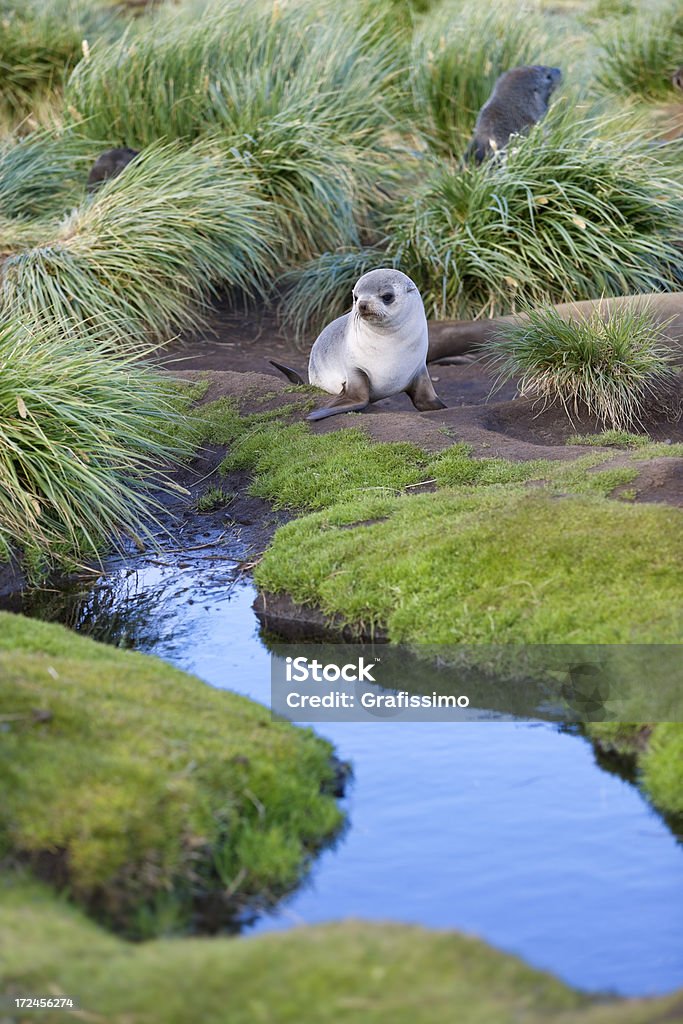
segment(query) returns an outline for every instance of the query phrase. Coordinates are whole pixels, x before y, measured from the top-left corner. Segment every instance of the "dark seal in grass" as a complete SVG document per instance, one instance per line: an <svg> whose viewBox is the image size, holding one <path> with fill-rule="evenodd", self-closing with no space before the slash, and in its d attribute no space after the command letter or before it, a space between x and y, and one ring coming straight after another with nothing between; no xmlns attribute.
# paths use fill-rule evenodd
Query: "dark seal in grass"
<svg viewBox="0 0 683 1024"><path fill-rule="evenodd" d="M326 326L314 343L309 360L309 382L336 397L326 405L310 413L308 420L318 420L340 413L363 410L371 403L405 391L419 411L443 409L445 405L437 396L427 369L428 333L423 303L417 287L409 277L398 270L383 267L363 275L353 288L353 309ZM273 364L295 383L304 383L299 373L272 360Z"/></svg>
<svg viewBox="0 0 683 1024"><path fill-rule="evenodd" d="M561 80L560 68L537 65L514 68L502 74L497 80L491 95L480 111L475 125L474 136L465 154L465 159L481 163L485 158L506 148L511 135L522 133L542 119L547 112L551 96Z"/></svg>
<svg viewBox="0 0 683 1024"><path fill-rule="evenodd" d="M110 149L100 154L90 171L87 184L88 191L94 191L106 181L119 175L130 162L138 155L140 151L127 147Z"/></svg>

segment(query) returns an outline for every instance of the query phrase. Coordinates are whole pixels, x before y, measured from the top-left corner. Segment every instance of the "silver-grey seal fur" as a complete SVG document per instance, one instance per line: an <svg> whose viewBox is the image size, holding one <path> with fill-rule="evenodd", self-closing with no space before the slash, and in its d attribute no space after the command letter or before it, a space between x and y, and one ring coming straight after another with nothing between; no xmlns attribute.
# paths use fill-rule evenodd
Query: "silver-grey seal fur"
<svg viewBox="0 0 683 1024"><path fill-rule="evenodd" d="M551 96L563 77L559 68L533 65L514 68L500 75L489 98L480 111L475 125L474 136L465 154L465 160L473 158L477 164L495 152L505 150L511 135L521 133L542 119L547 112Z"/></svg>
<svg viewBox="0 0 683 1024"><path fill-rule="evenodd" d="M90 171L87 184L88 191L93 191L106 181L119 175L128 164L138 155L140 151L126 147L110 149L104 152L98 157Z"/></svg>
<svg viewBox="0 0 683 1024"><path fill-rule="evenodd" d="M310 383L336 396L333 400L309 415L308 420L318 420L340 413L363 410L371 403L405 391L419 411L442 409L446 406L437 396L426 366L428 343L427 321L421 296L414 282L402 272L389 268L381 268L364 274L353 288L353 309L326 326L316 340L310 353L308 374ZM293 382L304 383L296 371L271 360Z"/></svg>

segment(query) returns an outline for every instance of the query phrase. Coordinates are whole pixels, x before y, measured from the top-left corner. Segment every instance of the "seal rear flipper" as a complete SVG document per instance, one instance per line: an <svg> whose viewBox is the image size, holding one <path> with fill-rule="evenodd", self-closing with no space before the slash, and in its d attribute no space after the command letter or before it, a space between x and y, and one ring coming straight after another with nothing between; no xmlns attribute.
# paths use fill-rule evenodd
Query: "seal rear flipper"
<svg viewBox="0 0 683 1024"><path fill-rule="evenodd" d="M355 369L343 387L341 393L324 407L315 410L307 416L307 420L315 421L342 413L362 411L370 404L370 384L368 376L361 370Z"/></svg>
<svg viewBox="0 0 683 1024"><path fill-rule="evenodd" d="M291 368L272 359L268 362L281 372L293 383L299 385L303 385L306 383L298 372Z"/></svg>
<svg viewBox="0 0 683 1024"><path fill-rule="evenodd" d="M416 408L420 411L427 411L447 408L445 404L437 395L426 367L422 371L411 383L405 390Z"/></svg>

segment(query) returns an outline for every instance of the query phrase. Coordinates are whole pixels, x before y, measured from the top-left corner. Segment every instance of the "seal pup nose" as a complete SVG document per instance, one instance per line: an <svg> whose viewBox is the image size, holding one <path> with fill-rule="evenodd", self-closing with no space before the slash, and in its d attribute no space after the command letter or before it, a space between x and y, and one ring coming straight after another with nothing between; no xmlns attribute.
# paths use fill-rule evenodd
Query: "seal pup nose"
<svg viewBox="0 0 683 1024"><path fill-rule="evenodd" d="M358 312L362 315L369 313L371 309L371 305L369 301L364 299L357 302L357 306Z"/></svg>

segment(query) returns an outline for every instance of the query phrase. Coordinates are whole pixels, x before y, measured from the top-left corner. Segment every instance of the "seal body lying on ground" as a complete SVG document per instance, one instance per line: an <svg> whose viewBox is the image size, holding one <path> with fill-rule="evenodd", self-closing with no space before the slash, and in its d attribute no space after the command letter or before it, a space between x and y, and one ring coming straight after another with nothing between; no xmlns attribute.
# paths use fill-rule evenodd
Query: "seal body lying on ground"
<svg viewBox="0 0 683 1024"><path fill-rule="evenodd" d="M502 74L497 80L491 95L480 111L475 125L474 136L465 154L465 160L474 159L476 163L480 163L494 152L504 150L511 135L523 132L540 120L547 112L551 95L561 80L561 72L559 68L537 65L514 68Z"/></svg>
<svg viewBox="0 0 683 1024"><path fill-rule="evenodd" d="M371 403L405 391L419 411L446 408L435 392L426 367L428 344L427 322L421 297L415 283L402 272L392 269L378 269L363 275L354 286L352 310L326 326L314 343L309 360L309 382L336 397L309 415L308 420L317 420L340 413L364 410ZM296 371L271 360L294 383L304 383Z"/></svg>
<svg viewBox="0 0 683 1024"><path fill-rule="evenodd" d="M89 191L94 191L104 182L119 175L124 168L140 153L136 150L127 147L111 149L104 152L97 158L89 174L87 185Z"/></svg>

